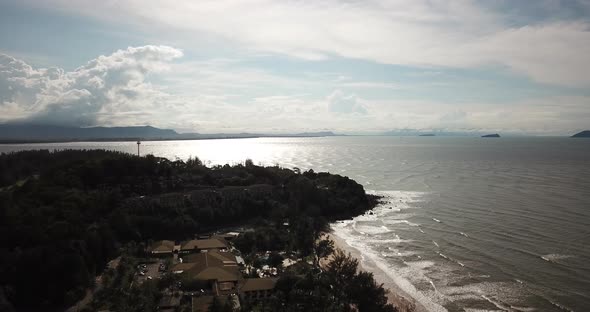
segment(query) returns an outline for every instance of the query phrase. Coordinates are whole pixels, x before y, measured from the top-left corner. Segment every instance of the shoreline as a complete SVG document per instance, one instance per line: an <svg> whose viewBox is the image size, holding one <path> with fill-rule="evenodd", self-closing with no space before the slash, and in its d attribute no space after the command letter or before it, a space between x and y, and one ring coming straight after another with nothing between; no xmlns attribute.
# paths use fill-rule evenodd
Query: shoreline
<svg viewBox="0 0 590 312"><path fill-rule="evenodd" d="M339 249L350 255L359 261L359 270L373 273L375 279L377 283L382 284L387 291L388 302L392 304L401 312L428 312L429 310L409 294L391 280L387 280L383 277L388 275L381 269L376 266L371 260L364 257L360 251L350 245L342 238L332 231L326 234L328 238L334 241L335 248Z"/></svg>

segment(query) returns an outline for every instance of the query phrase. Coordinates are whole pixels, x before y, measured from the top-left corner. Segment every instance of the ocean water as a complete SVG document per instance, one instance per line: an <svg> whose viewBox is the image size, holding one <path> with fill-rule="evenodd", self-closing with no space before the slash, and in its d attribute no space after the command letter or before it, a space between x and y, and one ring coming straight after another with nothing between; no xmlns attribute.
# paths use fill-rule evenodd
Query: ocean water
<svg viewBox="0 0 590 312"><path fill-rule="evenodd" d="M502 138L498 139L435 137L328 137L324 138L277 138L142 142L141 152L174 159L197 156L208 164L239 163L250 157L256 163L331 172L348 176L363 184L366 190L383 196L383 202L370 214L333 224L334 232L379 267L379 278L394 282L431 311L590 311L590 140L563 138ZM28 149L102 148L137 153L136 142L109 142L91 143L72 143L9 145L0 145L0 152Z"/></svg>

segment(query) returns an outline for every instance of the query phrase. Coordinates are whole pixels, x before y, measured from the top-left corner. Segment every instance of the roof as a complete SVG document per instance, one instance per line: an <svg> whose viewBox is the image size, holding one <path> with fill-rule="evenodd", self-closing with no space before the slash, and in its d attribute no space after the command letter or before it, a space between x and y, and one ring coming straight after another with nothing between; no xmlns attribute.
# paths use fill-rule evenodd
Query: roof
<svg viewBox="0 0 590 312"><path fill-rule="evenodd" d="M203 262L208 263L208 266L233 266L237 265L236 256L229 252L208 251L210 252L197 253L186 255L182 257L184 263L196 263Z"/></svg>
<svg viewBox="0 0 590 312"><path fill-rule="evenodd" d="M217 259L221 261L223 261L222 262L224 266L228 266L233 265L233 266L237 265L237 260L236 256L229 252L220 252L212 251L207 253L208 255L209 256Z"/></svg>
<svg viewBox="0 0 590 312"><path fill-rule="evenodd" d="M219 267L207 267L199 272L194 278L200 280L216 280L219 282L236 281L238 280L238 276L232 272Z"/></svg>
<svg viewBox="0 0 590 312"><path fill-rule="evenodd" d="M174 265L171 270L173 272L181 272L186 271L192 269L195 265L195 263L179 263L175 265Z"/></svg>
<svg viewBox="0 0 590 312"><path fill-rule="evenodd" d="M171 252L173 252L174 246L175 248L175 243L174 241L166 240L163 240L155 242L150 246L149 250L154 253Z"/></svg>
<svg viewBox="0 0 590 312"><path fill-rule="evenodd" d="M181 250L205 249L222 249L227 248L227 246L226 242L219 238L210 238L212 239L207 239L191 240L187 241L182 244L181 245Z"/></svg>
<svg viewBox="0 0 590 312"><path fill-rule="evenodd" d="M243 285L240 290L244 292L252 291L265 290L269 290L274 289L278 279L276 278L249 278L244 281Z"/></svg>
<svg viewBox="0 0 590 312"><path fill-rule="evenodd" d="M235 258L231 253L223 253L211 251L212 252L199 253L193 254L183 257L184 262L181 267L180 264L175 266L172 271L174 271L182 269L183 273L198 280L216 280L220 282L231 281L238 281L240 275Z"/></svg>

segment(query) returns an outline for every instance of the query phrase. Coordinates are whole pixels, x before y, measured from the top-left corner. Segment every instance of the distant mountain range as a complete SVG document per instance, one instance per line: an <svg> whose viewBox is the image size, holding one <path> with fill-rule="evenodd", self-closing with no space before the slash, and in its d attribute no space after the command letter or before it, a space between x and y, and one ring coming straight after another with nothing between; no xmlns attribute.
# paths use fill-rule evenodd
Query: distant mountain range
<svg viewBox="0 0 590 312"><path fill-rule="evenodd" d="M231 134L225 133L204 134L196 133L179 133L171 129L162 129L149 126L107 127L91 127L85 128L42 125L16 124L0 124L0 141L7 142L38 142L61 141L72 141L93 140L97 141L118 140L167 140L227 138L281 137L311 137L336 136L333 132L328 131L320 132L308 132L293 134L268 134L246 133Z"/></svg>

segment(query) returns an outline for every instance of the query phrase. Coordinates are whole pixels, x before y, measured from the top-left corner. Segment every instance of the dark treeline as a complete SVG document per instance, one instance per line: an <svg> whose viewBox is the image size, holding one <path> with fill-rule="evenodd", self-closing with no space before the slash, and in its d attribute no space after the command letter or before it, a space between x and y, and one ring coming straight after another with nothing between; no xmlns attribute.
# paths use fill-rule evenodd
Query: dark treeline
<svg viewBox="0 0 590 312"><path fill-rule="evenodd" d="M363 187L347 177L310 171L301 173L286 168L255 166L251 160L239 165L206 167L197 159L172 161L152 156L139 157L123 153L103 150L50 152L42 150L0 154L0 310L56 310L72 304L82 297L86 289L93 286L95 276L103 271L107 262L119 255L122 245L130 241L143 242L158 239L184 239L200 232L260 219L269 224L281 225L287 223L296 237L273 237L249 242L248 237L243 242L245 248L284 249L288 244L294 250L306 250L310 255L318 232L327 229L328 222L360 214L374 206L377 199L365 194Z"/></svg>

